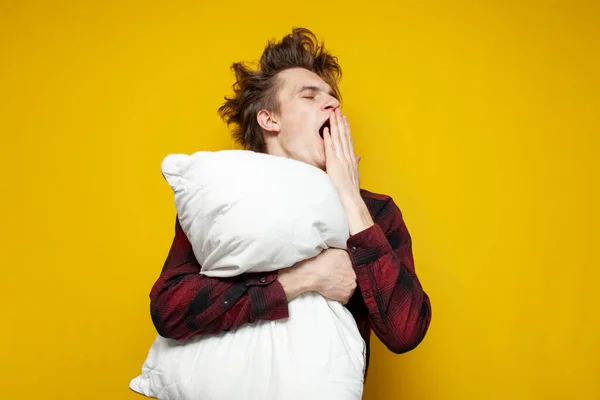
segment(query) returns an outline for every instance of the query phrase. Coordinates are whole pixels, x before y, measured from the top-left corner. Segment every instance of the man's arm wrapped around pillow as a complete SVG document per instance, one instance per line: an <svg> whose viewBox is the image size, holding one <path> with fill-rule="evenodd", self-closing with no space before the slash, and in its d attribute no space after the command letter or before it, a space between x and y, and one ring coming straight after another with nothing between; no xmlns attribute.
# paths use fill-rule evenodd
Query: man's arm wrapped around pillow
<svg viewBox="0 0 600 400"><path fill-rule="evenodd" d="M409 351L423 340L431 319L431 304L416 275L410 236L400 210L390 197L362 191L370 212L374 219L375 225L349 238L348 249L358 283L358 287L348 305L358 322L370 325L382 342L393 351L399 353ZM151 291L151 315L157 331L161 336L174 339L185 339L197 335L216 333L233 329L258 320L278 320L289 317L286 294L276 272L256 274L245 274L232 278L219 278L207 277L200 274L201 267L195 257L190 243L177 220L174 240L162 272Z"/></svg>
<svg viewBox="0 0 600 400"><path fill-rule="evenodd" d="M278 272L259 273L253 274L249 273L230 278L213 278L200 274L201 267L196 258L190 243L176 218L175 233L173 242L161 274L153 286L150 294L151 304L151 317L157 331L163 337L179 340L189 338L196 335L216 333L236 328L240 325L258 320L275 320L288 318L288 301L283 288L277 278Z"/></svg>

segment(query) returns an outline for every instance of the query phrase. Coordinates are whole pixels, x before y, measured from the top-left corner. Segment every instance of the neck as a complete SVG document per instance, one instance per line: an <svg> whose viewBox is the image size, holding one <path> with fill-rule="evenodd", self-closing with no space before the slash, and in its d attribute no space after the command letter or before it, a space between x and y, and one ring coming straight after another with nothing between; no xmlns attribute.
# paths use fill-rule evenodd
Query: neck
<svg viewBox="0 0 600 400"><path fill-rule="evenodd" d="M287 158L293 158L280 144L276 139L277 138L267 138L266 143L266 153L271 155L276 156Z"/></svg>

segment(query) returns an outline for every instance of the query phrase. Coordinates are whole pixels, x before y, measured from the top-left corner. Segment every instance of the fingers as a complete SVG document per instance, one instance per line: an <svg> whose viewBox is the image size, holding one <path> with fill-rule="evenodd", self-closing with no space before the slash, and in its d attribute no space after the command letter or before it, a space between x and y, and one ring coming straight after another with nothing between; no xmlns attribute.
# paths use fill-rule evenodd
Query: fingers
<svg viewBox="0 0 600 400"><path fill-rule="evenodd" d="M333 118L331 125L337 127L338 133L338 140L336 144L339 143L340 152L339 156L343 157L346 161L350 161L350 155L348 149L348 136L345 124L340 110L339 108L334 111Z"/></svg>
<svg viewBox="0 0 600 400"><path fill-rule="evenodd" d="M351 164L355 164L356 162L354 154L354 148L353 141L351 136L349 124L346 117L343 116L340 109L336 109L330 117L331 135L336 154L340 159L344 159Z"/></svg>
<svg viewBox="0 0 600 400"><path fill-rule="evenodd" d="M341 116L341 111L339 108L334 111L334 122L337 127L338 131L338 138L340 149L342 150L341 153L346 160L348 158L347 149L347 137L344 123Z"/></svg>
<svg viewBox="0 0 600 400"><path fill-rule="evenodd" d="M325 127L324 129L323 136L325 148L325 154L326 160L329 160L335 157L336 150L334 144L334 142L332 138L331 133L329 128Z"/></svg>
<svg viewBox="0 0 600 400"><path fill-rule="evenodd" d="M343 119L343 120L347 137L347 150L349 159L352 160L356 161L357 164L359 160L356 160L354 149L354 145L348 120L346 116L344 114Z"/></svg>
<svg viewBox="0 0 600 400"><path fill-rule="evenodd" d="M333 111L330 116L329 121L330 119L330 129L329 129L331 136L331 143L334 150L334 154L340 159L343 155L343 149L341 144L340 133L338 122L336 116L336 111Z"/></svg>
<svg viewBox="0 0 600 400"><path fill-rule="evenodd" d="M347 304L350 300L354 293L357 287L357 284L355 279L350 286L349 291L349 292L345 298L343 304Z"/></svg>

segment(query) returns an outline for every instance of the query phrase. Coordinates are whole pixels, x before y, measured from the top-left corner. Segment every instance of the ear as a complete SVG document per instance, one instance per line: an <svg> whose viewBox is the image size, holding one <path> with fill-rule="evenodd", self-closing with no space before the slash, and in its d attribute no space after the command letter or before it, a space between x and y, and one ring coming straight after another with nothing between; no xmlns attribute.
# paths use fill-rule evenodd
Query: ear
<svg viewBox="0 0 600 400"><path fill-rule="evenodd" d="M276 134L280 133L280 126L274 113L264 109L263 109L258 112L257 117L257 121L260 127L265 131L269 133Z"/></svg>

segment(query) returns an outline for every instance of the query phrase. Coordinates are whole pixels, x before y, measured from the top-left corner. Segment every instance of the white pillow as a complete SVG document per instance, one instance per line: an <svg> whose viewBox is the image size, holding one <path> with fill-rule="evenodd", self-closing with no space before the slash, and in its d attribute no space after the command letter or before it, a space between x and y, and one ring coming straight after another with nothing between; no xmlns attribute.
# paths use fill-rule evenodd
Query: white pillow
<svg viewBox="0 0 600 400"><path fill-rule="evenodd" d="M195 255L202 267L202 273L208 276L229 277L248 272L272 271L291 266L299 261L316 256L324 249L331 247L346 248L346 241L349 235L347 220L336 190L328 175L320 169L296 160L243 150L225 150L214 152L197 152L191 155L171 154L162 161L162 173L174 192L176 208L182 228L190 240Z"/></svg>
<svg viewBox="0 0 600 400"><path fill-rule="evenodd" d="M206 275L226 277L251 272L276 270L317 255L327 247L345 248L348 235L348 224L335 188L326 173L314 167L294 160L241 150L228 150L217 152L199 152L192 155L169 155L162 163L162 173L173 189L180 222ZM199 399L244 400L262 399L267 400L361 400L363 391L366 345L350 312L341 303L329 300L315 292L307 292L288 303L289 318L275 321L258 320L231 331L212 335L200 335L184 341L167 339L157 335L143 364L141 374L132 379L129 386L134 392L161 400L195 400Z"/></svg>

